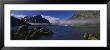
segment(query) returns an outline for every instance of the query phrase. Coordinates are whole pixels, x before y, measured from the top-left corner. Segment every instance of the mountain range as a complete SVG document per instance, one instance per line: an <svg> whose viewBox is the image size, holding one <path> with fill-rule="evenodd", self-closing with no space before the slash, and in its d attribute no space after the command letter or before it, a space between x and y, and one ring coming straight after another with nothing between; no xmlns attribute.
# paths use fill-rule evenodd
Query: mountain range
<svg viewBox="0 0 110 50"><path fill-rule="evenodd" d="M15 15L15 18L17 18L16 20L17 20L16 22L15 21L11 23L17 23L17 21L19 21L18 19L23 19L24 21L26 20L27 22L36 22L36 23L51 23L51 24L61 24L64 25L64 24L67 24L67 25L75 25L75 24L97 24L97 23L100 23L100 11L97 10L97 11L95 10L93 11L93 10L90 11L90 10L88 11L87 9L86 11L82 10L79 11L79 10L76 10L76 12L75 15L71 16L70 18L68 18L68 20L63 20L59 18L53 17L52 16L46 16L41 14L41 15L33 15L33 16L23 16L23 15L20 15L20 16L19 15ZM21 18L20 16L22 16ZM12 18L13 18L13 17Z"/></svg>
<svg viewBox="0 0 110 50"><path fill-rule="evenodd" d="M44 15L40 15L40 17L38 17L39 18L41 17L42 19L45 20L45 19L48 20L48 22L50 22L51 24L56 24L59 23L60 20L61 20L60 18L52 17L52 16L44 16ZM23 16L23 15L21 15L19 16L19 15L14 15L15 18L17 18L17 19L30 18L35 16L38 16L38 15L33 15L33 16ZM20 16L21 16L21 17ZM27 20L28 20L28 19Z"/></svg>

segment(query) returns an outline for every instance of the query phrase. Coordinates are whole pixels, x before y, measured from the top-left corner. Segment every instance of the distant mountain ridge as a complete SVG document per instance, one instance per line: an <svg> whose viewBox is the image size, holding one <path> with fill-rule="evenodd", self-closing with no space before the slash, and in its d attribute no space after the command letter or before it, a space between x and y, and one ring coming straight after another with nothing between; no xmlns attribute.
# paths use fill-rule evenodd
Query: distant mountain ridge
<svg viewBox="0 0 110 50"><path fill-rule="evenodd" d="M41 18L45 20L45 19L48 20L51 24L55 24L59 22L60 18L57 18L58 17L46 16L41 14L39 15L40 17L39 18ZM23 15L20 15L20 16L19 15L14 15L16 19L17 18L17 19L24 19L24 18L28 18L27 21L29 21L29 18L31 18L32 19L32 17L33 17L35 16L38 17L38 15L24 16ZM21 17L20 17L21 16ZM22 16L23 16L23 17Z"/></svg>

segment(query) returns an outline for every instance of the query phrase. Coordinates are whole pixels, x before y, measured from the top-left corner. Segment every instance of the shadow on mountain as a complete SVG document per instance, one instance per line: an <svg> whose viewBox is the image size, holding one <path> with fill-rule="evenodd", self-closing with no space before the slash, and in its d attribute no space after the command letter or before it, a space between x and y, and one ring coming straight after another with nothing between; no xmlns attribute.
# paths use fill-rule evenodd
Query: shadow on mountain
<svg viewBox="0 0 110 50"><path fill-rule="evenodd" d="M32 26L32 25L28 23L46 23L50 24L50 22L46 19L41 17L43 16L40 15L36 15L38 16L27 16L21 19L18 19L13 16L11 16L11 39L14 40L30 40L34 39L32 40L37 39L41 36L46 35L51 35L54 33L48 29L49 28L42 27L32 28L33 29L28 28L28 26ZM15 29L13 28L16 27Z"/></svg>

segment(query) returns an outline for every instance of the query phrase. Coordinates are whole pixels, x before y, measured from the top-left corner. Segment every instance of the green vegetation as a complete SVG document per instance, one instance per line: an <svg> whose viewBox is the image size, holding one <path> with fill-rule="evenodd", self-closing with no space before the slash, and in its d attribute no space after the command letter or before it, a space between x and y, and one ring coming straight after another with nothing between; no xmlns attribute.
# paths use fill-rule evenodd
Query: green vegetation
<svg viewBox="0 0 110 50"><path fill-rule="evenodd" d="M100 34L99 29L100 31L100 25L75 25L77 26L72 26L72 27L77 29L80 30L82 31L80 32L85 32L82 36L81 34L81 38L85 40L99 40L100 38ZM96 31L94 30L92 29L96 29ZM87 32L87 30L88 30L88 31Z"/></svg>
<svg viewBox="0 0 110 50"><path fill-rule="evenodd" d="M19 27L19 28L15 34L15 39L18 40L26 40L37 39L43 35L52 35L53 33L54 32L50 31L46 28L40 27L41 28L32 29L28 29L28 27L26 26L23 26Z"/></svg>
<svg viewBox="0 0 110 50"><path fill-rule="evenodd" d="M100 35L97 36L97 35L90 33L85 33L83 36L84 39L87 40L98 40L98 38Z"/></svg>
<svg viewBox="0 0 110 50"><path fill-rule="evenodd" d="M76 14L75 16L70 17L70 19L80 19L81 17L81 15L80 14Z"/></svg>

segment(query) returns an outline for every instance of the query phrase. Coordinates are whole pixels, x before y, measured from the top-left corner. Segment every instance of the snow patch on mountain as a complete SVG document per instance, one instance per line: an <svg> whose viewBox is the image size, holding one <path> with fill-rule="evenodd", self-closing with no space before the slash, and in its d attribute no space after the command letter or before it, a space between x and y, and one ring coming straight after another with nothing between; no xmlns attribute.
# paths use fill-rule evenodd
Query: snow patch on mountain
<svg viewBox="0 0 110 50"><path fill-rule="evenodd" d="M48 16L41 15L43 19L44 18L48 20L49 20L50 23L55 24L59 23L60 19L61 18L59 18Z"/></svg>

